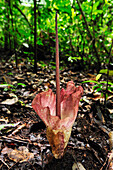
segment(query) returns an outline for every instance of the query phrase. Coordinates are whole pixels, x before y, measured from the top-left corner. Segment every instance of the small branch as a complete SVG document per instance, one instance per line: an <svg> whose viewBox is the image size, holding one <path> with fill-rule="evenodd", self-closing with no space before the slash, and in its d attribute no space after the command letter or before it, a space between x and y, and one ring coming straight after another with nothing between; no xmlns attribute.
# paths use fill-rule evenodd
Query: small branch
<svg viewBox="0 0 113 170"><path fill-rule="evenodd" d="M87 22L83 11L80 3L79 0L77 0L78 5L80 9L82 15L85 22L86 28L90 37L90 39L94 39L93 38L89 29L88 23Z"/></svg>
<svg viewBox="0 0 113 170"><path fill-rule="evenodd" d="M11 168L7 165L8 164L4 162L3 159L0 159L1 162L6 166L7 166L8 170L9 169Z"/></svg>
<svg viewBox="0 0 113 170"><path fill-rule="evenodd" d="M27 144L31 141L20 139L18 139L10 137L3 136L0 138L0 142L4 141L7 142L15 142Z"/></svg>
<svg viewBox="0 0 113 170"><path fill-rule="evenodd" d="M19 127L12 132L13 133L8 136L8 137L12 137L11 136L16 134L18 132L27 125L25 124L27 123L20 125Z"/></svg>
<svg viewBox="0 0 113 170"><path fill-rule="evenodd" d="M57 13L56 11L55 23L56 37L56 115L60 118L61 118L60 109L60 86L59 71L59 52L58 39L58 35L57 20Z"/></svg>
<svg viewBox="0 0 113 170"><path fill-rule="evenodd" d="M28 24L29 24L30 28L32 28L32 26L29 22L27 18L23 12L22 12L20 8L19 8L15 5L13 5L24 17Z"/></svg>

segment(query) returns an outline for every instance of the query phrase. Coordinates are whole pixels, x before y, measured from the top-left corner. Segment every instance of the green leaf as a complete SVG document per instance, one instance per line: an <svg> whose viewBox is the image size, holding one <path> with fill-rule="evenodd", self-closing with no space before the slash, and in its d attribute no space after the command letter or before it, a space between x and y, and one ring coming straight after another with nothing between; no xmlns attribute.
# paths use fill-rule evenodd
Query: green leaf
<svg viewBox="0 0 113 170"><path fill-rule="evenodd" d="M13 88L14 88L16 87L10 84L0 84L0 88L7 88L9 86Z"/></svg>
<svg viewBox="0 0 113 170"><path fill-rule="evenodd" d="M14 124L4 124L0 125L0 130L1 130L6 127L14 127L18 124L16 123Z"/></svg>
<svg viewBox="0 0 113 170"><path fill-rule="evenodd" d="M98 81L102 75L103 74L98 74L96 77L96 81Z"/></svg>
<svg viewBox="0 0 113 170"><path fill-rule="evenodd" d="M112 87L108 87L108 90L111 92L113 92L113 88Z"/></svg>
<svg viewBox="0 0 113 170"><path fill-rule="evenodd" d="M108 94L106 94L106 99L108 99Z"/></svg>
<svg viewBox="0 0 113 170"><path fill-rule="evenodd" d="M91 83L89 82L94 83L98 84L98 82L93 80L89 80L81 82L84 83L89 83L87 82Z"/></svg>
<svg viewBox="0 0 113 170"><path fill-rule="evenodd" d="M5 126L6 125L0 125L0 130L2 130Z"/></svg>
<svg viewBox="0 0 113 170"><path fill-rule="evenodd" d="M20 85L26 87L26 85L22 83L17 83L17 85Z"/></svg>
<svg viewBox="0 0 113 170"><path fill-rule="evenodd" d="M100 1L97 1L93 6L93 13L95 11L100 3Z"/></svg>
<svg viewBox="0 0 113 170"><path fill-rule="evenodd" d="M71 10L70 6L65 6L67 7L62 6L64 7L60 7L60 10L63 12L68 13L71 17Z"/></svg>
<svg viewBox="0 0 113 170"><path fill-rule="evenodd" d="M98 88L97 87L96 92L102 91L102 88Z"/></svg>
<svg viewBox="0 0 113 170"><path fill-rule="evenodd" d="M102 14L104 12L101 10L96 10L92 13L96 15L98 14Z"/></svg>
<svg viewBox="0 0 113 170"><path fill-rule="evenodd" d="M99 73L103 73L107 74L107 70L109 69L103 69L99 71Z"/></svg>
<svg viewBox="0 0 113 170"><path fill-rule="evenodd" d="M107 84L107 81L102 81L99 83L103 84ZM108 85L113 85L113 83L109 82L108 81Z"/></svg>
<svg viewBox="0 0 113 170"><path fill-rule="evenodd" d="M94 85L92 89L94 90L96 88L101 88L102 90L103 85L101 84L96 84L95 87Z"/></svg>
<svg viewBox="0 0 113 170"><path fill-rule="evenodd" d="M81 60L81 57L75 57L69 56L68 59L68 61L73 62L74 59L74 61ZM67 56L67 55L66 54L66 56Z"/></svg>
<svg viewBox="0 0 113 170"><path fill-rule="evenodd" d="M109 69L102 69L102 71L101 69L99 73L102 73L107 74L108 70ZM113 70L109 70L109 76L113 76Z"/></svg>
<svg viewBox="0 0 113 170"><path fill-rule="evenodd" d="M10 7L12 11L13 5L13 0L10 0Z"/></svg>
<svg viewBox="0 0 113 170"><path fill-rule="evenodd" d="M10 75L14 75L13 74L12 72L10 72L6 74Z"/></svg>

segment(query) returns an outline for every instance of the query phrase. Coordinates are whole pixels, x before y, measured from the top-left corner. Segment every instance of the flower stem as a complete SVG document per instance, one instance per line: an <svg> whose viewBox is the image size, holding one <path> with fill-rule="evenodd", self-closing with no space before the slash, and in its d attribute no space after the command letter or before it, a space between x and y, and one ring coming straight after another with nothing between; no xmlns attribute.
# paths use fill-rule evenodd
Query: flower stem
<svg viewBox="0 0 113 170"><path fill-rule="evenodd" d="M59 50L58 39L58 35L57 20L57 13L56 11L55 23L56 37L56 115L60 118L61 118L60 109L60 86L59 71Z"/></svg>

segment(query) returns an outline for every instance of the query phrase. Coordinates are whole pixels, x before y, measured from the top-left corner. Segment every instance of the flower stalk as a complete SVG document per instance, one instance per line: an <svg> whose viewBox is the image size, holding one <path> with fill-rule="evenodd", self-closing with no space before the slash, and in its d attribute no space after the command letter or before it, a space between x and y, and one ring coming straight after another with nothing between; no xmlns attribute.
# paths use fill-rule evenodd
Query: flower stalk
<svg viewBox="0 0 113 170"><path fill-rule="evenodd" d="M59 51L58 38L58 34L57 19L57 10L56 12L55 23L56 37L56 115L60 118L61 118L61 114L60 111L61 113L60 102L60 80L59 76L60 78L59 73Z"/></svg>

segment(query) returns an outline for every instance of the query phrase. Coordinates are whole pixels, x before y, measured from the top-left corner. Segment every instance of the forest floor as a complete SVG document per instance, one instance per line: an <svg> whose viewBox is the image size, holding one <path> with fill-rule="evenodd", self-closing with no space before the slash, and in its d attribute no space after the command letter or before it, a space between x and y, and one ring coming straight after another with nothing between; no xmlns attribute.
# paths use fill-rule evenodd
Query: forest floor
<svg viewBox="0 0 113 170"><path fill-rule="evenodd" d="M79 109L77 118L73 126L71 136L65 151L63 158L59 159L54 158L51 152L51 148L48 141L46 137L46 128L44 124L40 119L31 106L32 101L36 95L41 92L50 88L55 92L55 71L49 65L42 67L42 65L38 64L37 74L34 74L32 65L29 63L25 64L24 62L19 65L19 69L16 69L15 64L12 59L9 63L0 63L0 131L0 169L3 170L13 170L19 169L24 170L28 169L61 170L85 170L103 170L108 168L109 161L108 158L108 153L110 152L109 141L109 137L108 133L112 130L112 117L113 99L112 94L107 103L107 112L105 112L104 103L104 99L100 93L96 93L92 88L94 85L94 83L82 83L83 81L88 80L95 80L96 76L94 74L76 71L72 71L68 68L62 69L60 73L61 88L66 88L67 82L73 80L76 86L83 85L84 93L79 104ZM6 83L6 85L2 84Z"/></svg>

